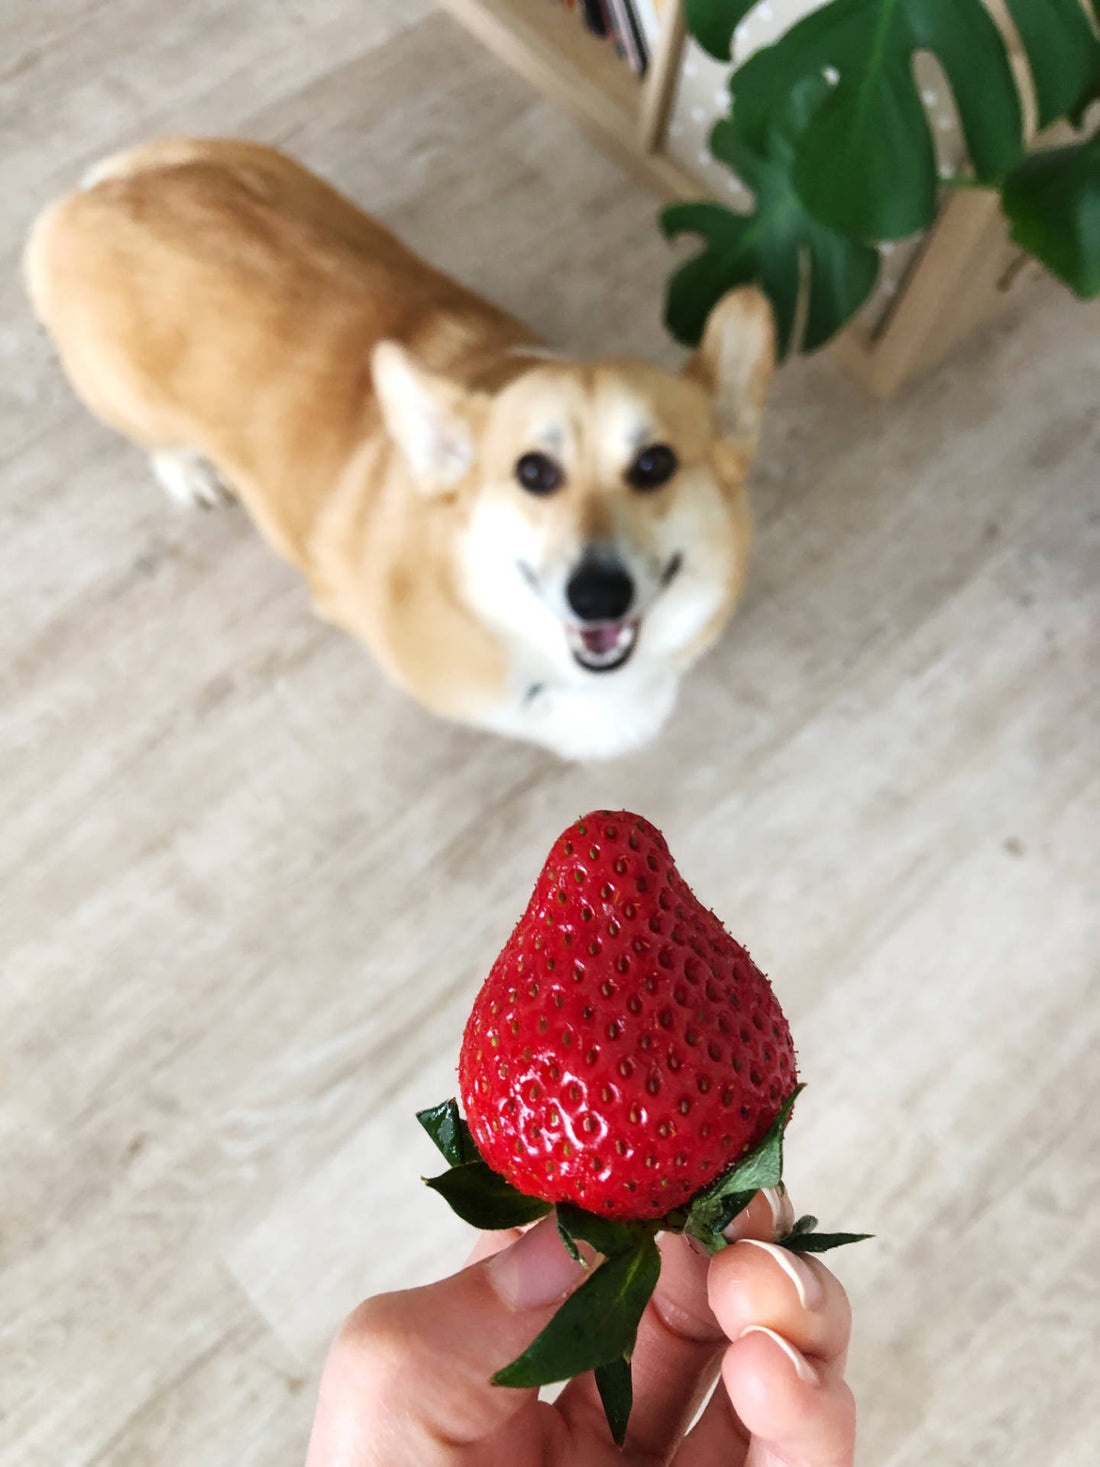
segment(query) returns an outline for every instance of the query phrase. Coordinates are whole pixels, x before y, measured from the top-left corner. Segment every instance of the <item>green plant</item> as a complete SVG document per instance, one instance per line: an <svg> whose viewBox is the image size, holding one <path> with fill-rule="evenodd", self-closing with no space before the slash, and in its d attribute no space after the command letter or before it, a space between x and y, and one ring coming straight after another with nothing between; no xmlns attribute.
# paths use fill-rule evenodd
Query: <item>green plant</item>
<svg viewBox="0 0 1100 1467"><path fill-rule="evenodd" d="M879 263L877 244L911 236L934 222L941 187L930 126L912 70L915 53L931 52L940 63L954 96L973 172L965 183L998 191L1013 238L1083 299L1100 293L1100 140L1094 136L1026 156L1022 107L1004 39L981 0L830 0L735 70L730 79L731 113L715 125L709 142L713 155L736 172L756 197L752 213L737 213L711 202L676 204L662 211L661 225L669 239L689 232L701 237L704 248L675 271L668 288L665 323L687 345L697 344L709 310L735 284L760 283L775 310L781 356L794 346L800 299L805 292L805 321L797 346L808 351L824 344L861 308L875 286ZM1080 128L1087 105L1100 96L1100 0L1004 0L1029 65L1039 129L1063 119ZM718 60L729 60L734 31L759 0L684 0L688 27L700 44Z"/></svg>

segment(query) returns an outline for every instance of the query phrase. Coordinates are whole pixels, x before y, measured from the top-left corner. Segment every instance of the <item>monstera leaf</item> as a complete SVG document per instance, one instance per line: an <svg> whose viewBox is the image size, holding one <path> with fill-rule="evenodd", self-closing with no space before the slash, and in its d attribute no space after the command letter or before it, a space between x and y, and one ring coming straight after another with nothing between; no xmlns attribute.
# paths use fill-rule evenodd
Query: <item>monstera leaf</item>
<svg viewBox="0 0 1100 1467"><path fill-rule="evenodd" d="M684 10L687 28L703 48L720 61L730 60L734 32L746 14L755 7L757 0L684 0Z"/></svg>
<svg viewBox="0 0 1100 1467"><path fill-rule="evenodd" d="M1006 181L1002 194L1002 208L1010 221L1012 240L1036 257L1082 299L1100 295L1100 133L1085 142L1038 152L1021 164Z"/></svg>
<svg viewBox="0 0 1100 1467"><path fill-rule="evenodd" d="M752 214L740 214L713 203L673 204L662 212L661 225L668 238L689 232L701 235L706 247L679 268L668 284L665 318L670 332L685 345L697 345L711 309L728 289L740 284L758 282L770 299L776 321L779 358L790 350L804 271L807 278L807 306L802 348L809 351L825 343L863 304L876 282L879 260L876 250L822 225L807 212L794 188L790 170L802 132L829 89L822 77L800 81L786 97L755 147L746 141L733 121L718 122L709 142L714 155L729 164L756 196Z"/></svg>
<svg viewBox="0 0 1100 1467"><path fill-rule="evenodd" d="M1079 119L1086 105L1100 95L1100 47L1079 0L1005 0L1027 54L1038 106L1038 124L1042 129L1063 116Z"/></svg>
<svg viewBox="0 0 1100 1467"><path fill-rule="evenodd" d="M1095 141L1024 158L1021 103L1003 38L981 0L829 0L736 70L731 78L731 117L714 128L710 147L756 194L753 214L735 214L715 204L674 205L661 216L665 234L698 233L706 247L677 271L669 284L665 318L672 333L688 344L698 341L708 312L727 288L747 281L762 284L775 309L781 355L791 347L800 289L806 289L805 350L822 344L859 309L875 284L877 259L867 242L904 238L933 223L940 189L932 132L913 74L914 55L923 50L936 56L952 89L976 182L998 189L1015 238L1082 297L1100 290L1100 184ZM1100 97L1100 0L1004 0L1032 73L1039 127L1065 116L1079 126L1087 105ZM689 30L718 60L729 61L735 31L759 0L683 0Z"/></svg>
<svg viewBox="0 0 1100 1467"><path fill-rule="evenodd" d="M744 142L760 151L775 104L805 77L828 75L835 83L800 143L793 168L794 185L807 210L822 223L858 238L884 240L902 238L930 225L936 212L938 184L932 134L913 74L913 54L924 49L936 55L951 85L977 182L998 186L1023 155L1022 112L1005 45L981 0L832 0L748 60L732 79L738 130ZM1041 127L1064 115L1078 116L1088 101L1100 94L1100 46L1079 0L1005 0L1027 54L1035 86ZM719 59L729 59L733 30L756 5L745 0L687 0L688 25L702 45Z"/></svg>
<svg viewBox="0 0 1100 1467"><path fill-rule="evenodd" d="M794 184L806 208L822 223L860 239L894 240L927 228L936 215L939 183L932 133L913 73L913 54L922 49L936 54L951 84L977 180L996 185L1019 160L1023 152L1021 107L1004 43L980 0L835 0L794 26L779 42L756 53L734 76L732 84L739 132L749 143L759 145L777 99L806 77L828 75L836 80L801 140L793 169Z"/></svg>

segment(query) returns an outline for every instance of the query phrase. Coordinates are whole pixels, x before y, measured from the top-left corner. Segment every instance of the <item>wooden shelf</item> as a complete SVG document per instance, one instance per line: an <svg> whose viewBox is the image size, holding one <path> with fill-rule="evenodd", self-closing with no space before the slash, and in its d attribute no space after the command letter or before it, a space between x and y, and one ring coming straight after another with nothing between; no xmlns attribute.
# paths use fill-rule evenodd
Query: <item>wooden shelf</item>
<svg viewBox="0 0 1100 1467"><path fill-rule="evenodd" d="M660 152L653 119L661 114L668 87L667 69L658 53L643 83L618 56L609 41L589 34L577 13L546 0L442 0L443 7L493 52L539 90L567 110L606 149L654 192L665 198L696 198L706 191L698 179L679 163Z"/></svg>

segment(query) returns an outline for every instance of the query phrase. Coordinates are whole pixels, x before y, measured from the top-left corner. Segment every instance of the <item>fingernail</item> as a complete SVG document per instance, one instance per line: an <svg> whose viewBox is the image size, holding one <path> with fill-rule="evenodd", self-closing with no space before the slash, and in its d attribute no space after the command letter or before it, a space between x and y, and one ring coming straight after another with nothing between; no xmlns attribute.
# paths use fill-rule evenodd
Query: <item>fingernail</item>
<svg viewBox="0 0 1100 1467"><path fill-rule="evenodd" d="M810 1311L818 1309L824 1301L824 1288L818 1276L804 1260L789 1250L775 1244L755 1239L745 1238L740 1243L761 1249L773 1257L794 1284L802 1307Z"/></svg>
<svg viewBox="0 0 1100 1467"><path fill-rule="evenodd" d="M777 1187L761 1188L763 1196L768 1203L771 1211L772 1224L771 1229L773 1235L777 1237L782 1213L782 1200Z"/></svg>
<svg viewBox="0 0 1100 1467"><path fill-rule="evenodd" d="M733 1218L723 1231L722 1236L727 1242L732 1243L739 1241L743 1235L746 1228L752 1225L749 1208L745 1208Z"/></svg>
<svg viewBox="0 0 1100 1467"><path fill-rule="evenodd" d="M772 1231L774 1237L783 1237L789 1232L794 1220L794 1210L785 1186L781 1182L777 1187L761 1189L771 1208L772 1218Z"/></svg>
<svg viewBox="0 0 1100 1467"><path fill-rule="evenodd" d="M506 1304L513 1309L528 1309L546 1305L561 1300L585 1270L567 1252L552 1218L547 1218L506 1249L491 1258L485 1266L492 1287Z"/></svg>
<svg viewBox="0 0 1100 1467"><path fill-rule="evenodd" d="M799 1379L805 1383L816 1386L821 1385L821 1378L817 1370L791 1343L778 1333L761 1325L751 1325L742 1331L738 1339L742 1339L753 1333L758 1333L766 1336L777 1344L789 1358Z"/></svg>
<svg viewBox="0 0 1100 1467"><path fill-rule="evenodd" d="M761 1189L757 1195L766 1200L770 1213L770 1232L773 1237L783 1237L789 1232L794 1220L794 1212L785 1188L781 1183L778 1187ZM750 1221L750 1217L759 1210L750 1206L735 1216L723 1232L723 1237L729 1242L737 1242L743 1235L747 1227L759 1225L759 1220Z"/></svg>

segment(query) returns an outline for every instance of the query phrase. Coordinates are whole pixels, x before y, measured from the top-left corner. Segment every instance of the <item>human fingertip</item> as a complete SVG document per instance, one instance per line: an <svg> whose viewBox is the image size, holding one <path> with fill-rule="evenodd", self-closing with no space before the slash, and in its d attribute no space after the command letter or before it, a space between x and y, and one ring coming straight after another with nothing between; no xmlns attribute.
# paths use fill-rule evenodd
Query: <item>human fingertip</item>
<svg viewBox="0 0 1100 1467"><path fill-rule="evenodd" d="M761 1188L753 1197L747 1207L737 1214L722 1233L727 1242L734 1242L747 1237L755 1237L763 1239L775 1239L785 1236L790 1230L794 1220L794 1211L785 1187Z"/></svg>
<svg viewBox="0 0 1100 1467"><path fill-rule="evenodd" d="M794 1285L802 1308L811 1312L820 1308L825 1299L825 1290L820 1278L809 1262L800 1256L777 1244L754 1238L740 1239L740 1245L753 1247L764 1252L774 1260Z"/></svg>
<svg viewBox="0 0 1100 1467"><path fill-rule="evenodd" d="M467 1266L482 1262L510 1246L522 1236L521 1229L514 1228L505 1230L480 1232L467 1260Z"/></svg>
<svg viewBox="0 0 1100 1467"><path fill-rule="evenodd" d="M769 1205L772 1215L772 1237L777 1238L784 1237L790 1231L795 1219L794 1209L785 1185L781 1183L777 1187L761 1189Z"/></svg>
<svg viewBox="0 0 1100 1467"><path fill-rule="evenodd" d="M791 1363L799 1380L805 1384L817 1387L822 1384L822 1378L814 1365L783 1336L777 1332L763 1325L753 1324L746 1327L738 1337L737 1343L753 1335L761 1335L770 1340L780 1348Z"/></svg>
<svg viewBox="0 0 1100 1467"><path fill-rule="evenodd" d="M546 1306L563 1298L585 1273L585 1265L576 1262L566 1249L552 1218L547 1218L525 1233L515 1242L489 1259L484 1266L493 1289L505 1304L512 1309L529 1309Z"/></svg>

